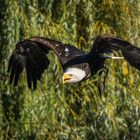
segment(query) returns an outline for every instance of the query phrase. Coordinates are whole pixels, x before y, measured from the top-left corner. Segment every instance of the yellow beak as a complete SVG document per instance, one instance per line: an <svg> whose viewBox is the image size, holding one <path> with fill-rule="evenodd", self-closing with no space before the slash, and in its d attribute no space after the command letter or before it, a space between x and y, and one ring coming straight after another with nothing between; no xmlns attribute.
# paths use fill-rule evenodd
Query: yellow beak
<svg viewBox="0 0 140 140"><path fill-rule="evenodd" d="M62 79L63 84L67 83L72 77L71 75L67 74L64 73Z"/></svg>

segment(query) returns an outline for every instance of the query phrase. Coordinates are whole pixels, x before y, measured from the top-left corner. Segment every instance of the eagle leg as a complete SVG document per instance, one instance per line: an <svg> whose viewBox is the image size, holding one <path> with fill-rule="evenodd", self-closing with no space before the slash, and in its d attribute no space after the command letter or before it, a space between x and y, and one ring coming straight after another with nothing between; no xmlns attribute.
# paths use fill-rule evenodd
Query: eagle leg
<svg viewBox="0 0 140 140"><path fill-rule="evenodd" d="M109 68L106 64L98 73L98 77L97 86L99 93L100 97L102 93L103 91L106 97L106 80L109 70ZM103 80L103 89L102 86L101 81L101 77L103 73L105 74Z"/></svg>
<svg viewBox="0 0 140 140"><path fill-rule="evenodd" d="M103 89L105 97L106 97L106 81L109 71L109 67L106 65L104 68L105 75L104 76L103 85Z"/></svg>
<svg viewBox="0 0 140 140"><path fill-rule="evenodd" d="M101 76L103 72L103 67L98 73L98 77L97 86L99 93L100 97L102 93L101 82Z"/></svg>

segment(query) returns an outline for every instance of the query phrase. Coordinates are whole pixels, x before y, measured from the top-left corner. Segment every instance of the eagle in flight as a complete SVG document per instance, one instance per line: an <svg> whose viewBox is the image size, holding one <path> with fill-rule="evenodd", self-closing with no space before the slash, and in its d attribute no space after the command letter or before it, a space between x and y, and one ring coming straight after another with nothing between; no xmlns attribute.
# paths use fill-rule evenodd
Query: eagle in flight
<svg viewBox="0 0 140 140"><path fill-rule="evenodd" d="M47 55L49 51L53 51L57 56L59 59L63 69L63 73L62 82L65 83L75 83L81 81L83 81L89 78L93 75L103 70L105 66L105 60L110 59L120 59L123 57L116 57L108 56L108 53L112 53L114 50L117 51L121 51L124 59L130 63L131 65L140 70L140 48L139 48L124 40L118 37L110 35L98 35L95 40L93 44L92 48L90 52L84 52L75 47L68 44L65 44L59 41L54 40L42 37L34 37L27 39L24 40L17 43L15 48L11 56L10 56L8 68L8 72L10 72L10 83L14 83L14 86L17 86L19 78L25 66L26 71L28 87L36 89L37 85L37 81L41 80L41 76L45 69L47 69L50 63L49 59L48 59Z"/></svg>

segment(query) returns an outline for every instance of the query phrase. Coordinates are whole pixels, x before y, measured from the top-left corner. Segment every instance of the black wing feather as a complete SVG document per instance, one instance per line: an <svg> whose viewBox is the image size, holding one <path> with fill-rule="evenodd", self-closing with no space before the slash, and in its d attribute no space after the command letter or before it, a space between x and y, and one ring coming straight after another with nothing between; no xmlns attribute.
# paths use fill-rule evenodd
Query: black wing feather
<svg viewBox="0 0 140 140"><path fill-rule="evenodd" d="M28 88L30 88L31 90L32 84L32 76L31 69L32 69L29 63L28 57L26 60L26 70L27 78Z"/></svg>
<svg viewBox="0 0 140 140"><path fill-rule="evenodd" d="M14 79L15 74L17 65L17 60L18 62L17 57L13 62L11 70L10 81L10 83L12 83Z"/></svg>
<svg viewBox="0 0 140 140"><path fill-rule="evenodd" d="M45 69L47 69L50 63L50 62L46 54L51 50L57 55L62 65L62 67L70 60L77 56L83 55L83 52L78 49L75 47L70 45L64 44L61 42L53 40L47 38L39 37L34 37L20 42L16 44L16 47L13 52L9 60L8 71L9 73L10 71L10 83L12 83L14 82L15 87L18 83L19 78L24 67L26 68L27 79L28 87L36 89L37 85L37 80L40 80L41 76Z"/></svg>
<svg viewBox="0 0 140 140"><path fill-rule="evenodd" d="M16 45L16 47L11 56L9 60L8 71L9 73L10 71L10 83L14 82L14 86L16 86L18 83L19 78L22 72L24 67L26 68L27 79L28 87L31 88L32 88L32 84L35 90L37 86L37 80L39 80L40 79L42 74L47 67L48 69L49 61L47 57L45 52L40 48L39 47L35 42L29 40L25 40L20 42ZM47 50L46 52L48 52Z"/></svg>
<svg viewBox="0 0 140 140"><path fill-rule="evenodd" d="M26 55L26 65L25 65L27 72L26 70L27 74L27 80L29 88L32 88L33 80L33 76L34 66L36 62L35 61L32 55L34 54L30 53L33 51L30 51L34 49L33 48L32 46L27 50Z"/></svg>
<svg viewBox="0 0 140 140"><path fill-rule="evenodd" d="M109 35L99 35L95 40L93 45L93 49L92 47L90 54L89 52L89 56L93 57L96 58L94 57L99 57L100 60L101 53L102 54L106 53L110 53L113 52L114 50L116 51L120 50L122 53L124 57L131 65L140 70L140 48L139 48L124 40L118 37L113 36ZM100 61L103 62L102 66L104 63L104 59Z"/></svg>
<svg viewBox="0 0 140 140"><path fill-rule="evenodd" d="M31 59L33 59L30 65L33 64L33 66L31 67L35 66L33 69L32 67L33 71L32 69L33 72L36 71L35 74L36 74L36 78L40 80L41 76L42 72L43 74L43 69L45 69L43 61L46 61L44 62L48 61L47 57L42 60L42 55L40 49L36 46L34 50L33 45L31 48L32 52L31 50L30 55L32 55L32 56L29 61L29 63ZM48 65L49 65L49 63L45 64ZM38 65L38 66L35 65L39 64ZM44 53L43 55L45 55Z"/></svg>
<svg viewBox="0 0 140 140"><path fill-rule="evenodd" d="M14 63L15 55L15 51L13 51L12 55L10 57L8 67L8 72L10 72L12 67L13 61Z"/></svg>
<svg viewBox="0 0 140 140"><path fill-rule="evenodd" d="M24 59L23 56L19 55L19 56L18 60L19 58L18 62L15 74L14 85L15 86L17 86L19 78L20 75L23 70L24 63Z"/></svg>

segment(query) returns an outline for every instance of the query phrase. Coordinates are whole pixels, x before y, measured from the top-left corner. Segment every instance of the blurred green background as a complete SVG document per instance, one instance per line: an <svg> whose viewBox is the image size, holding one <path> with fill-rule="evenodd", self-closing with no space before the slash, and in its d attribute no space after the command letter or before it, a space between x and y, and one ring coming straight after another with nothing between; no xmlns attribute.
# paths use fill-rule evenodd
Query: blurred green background
<svg viewBox="0 0 140 140"><path fill-rule="evenodd" d="M140 140L140 72L134 68L133 68L123 60L119 61L114 61L110 60L106 62L111 68L108 76L106 90L107 96L100 97L96 86L97 80L97 74L87 81L80 83L67 85L63 85L61 81L62 71L61 67L57 58L53 53L48 54L51 62L52 62L49 69L44 73L36 91L29 90L27 87L25 71L23 74L18 87L14 88L13 85L9 85L9 82L7 70L7 65L9 57L14 48L16 43L19 41L32 36L41 36L50 38L74 45L85 51L89 51L92 47L95 37L99 34L113 34L121 37L129 41L137 46L140 46L140 0L1 0L0 3L0 140L16 139L57 140L115 140L119 139L124 140Z"/></svg>

